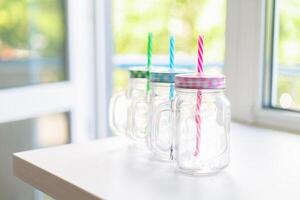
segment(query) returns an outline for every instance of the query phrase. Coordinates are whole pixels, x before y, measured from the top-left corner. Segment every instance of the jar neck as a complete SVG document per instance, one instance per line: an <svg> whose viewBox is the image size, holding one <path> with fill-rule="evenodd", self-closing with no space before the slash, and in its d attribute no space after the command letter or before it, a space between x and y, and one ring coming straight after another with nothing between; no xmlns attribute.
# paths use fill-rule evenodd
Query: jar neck
<svg viewBox="0 0 300 200"><path fill-rule="evenodd" d="M174 83L169 83L155 82L151 82L151 86L154 88L170 88L171 85L174 85Z"/></svg>
<svg viewBox="0 0 300 200"><path fill-rule="evenodd" d="M167 83L155 82L151 82L150 91L151 89L151 95L154 96L169 96L170 89L172 84L174 85L174 83Z"/></svg>
<svg viewBox="0 0 300 200"><path fill-rule="evenodd" d="M129 81L129 89L135 89L142 90L146 90L147 80L146 78L130 78Z"/></svg>
<svg viewBox="0 0 300 200"><path fill-rule="evenodd" d="M224 94L224 89L198 89L200 90L196 89L180 88L175 88L176 92L176 94L181 95L195 95L199 90L202 94L203 95L213 95Z"/></svg>
<svg viewBox="0 0 300 200"><path fill-rule="evenodd" d="M221 97L225 97L224 93L224 89L201 89L199 90L195 89L177 88L176 89L176 99L180 101L177 102L182 102L191 103L191 102L195 103L198 101L198 97L197 92L200 91L201 93L201 98L202 103L210 102L214 102L215 101L219 98Z"/></svg>

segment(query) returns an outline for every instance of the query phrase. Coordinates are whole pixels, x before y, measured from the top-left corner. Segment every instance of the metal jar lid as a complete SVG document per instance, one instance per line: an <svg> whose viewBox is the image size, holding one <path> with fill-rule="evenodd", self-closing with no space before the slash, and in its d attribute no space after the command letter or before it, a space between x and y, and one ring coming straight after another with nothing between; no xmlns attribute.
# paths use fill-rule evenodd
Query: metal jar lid
<svg viewBox="0 0 300 200"><path fill-rule="evenodd" d="M147 78L149 75L149 73L146 67L142 66L140 67L133 67L129 68L129 77L132 78Z"/></svg>
<svg viewBox="0 0 300 200"><path fill-rule="evenodd" d="M184 74L176 75L175 78L175 87L178 88L198 89L224 89L225 87L225 76L221 75L201 75L197 74L193 73L195 74Z"/></svg>
<svg viewBox="0 0 300 200"><path fill-rule="evenodd" d="M189 70L181 69L177 69L171 70L168 68L156 68L156 69L151 71L150 74L150 78L151 82L166 83L174 83L175 75L181 74L185 73L185 74L189 72Z"/></svg>

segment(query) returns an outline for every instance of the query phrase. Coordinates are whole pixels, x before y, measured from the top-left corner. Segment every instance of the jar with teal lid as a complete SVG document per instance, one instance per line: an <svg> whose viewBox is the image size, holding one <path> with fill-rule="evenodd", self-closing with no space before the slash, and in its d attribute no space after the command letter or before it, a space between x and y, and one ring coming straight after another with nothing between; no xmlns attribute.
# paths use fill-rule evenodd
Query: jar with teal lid
<svg viewBox="0 0 300 200"><path fill-rule="evenodd" d="M171 116L171 111L168 109L159 113L157 112L157 108L162 104L167 104L171 109L172 102L175 95L174 84L174 79L176 74L185 73L190 72L187 70L170 70L167 68L156 68L155 70L150 72L150 87L149 116L148 137L147 144L155 159L162 160L169 160L170 156L169 152L171 145L171 141L172 127L170 126Z"/></svg>
<svg viewBox="0 0 300 200"><path fill-rule="evenodd" d="M128 72L129 78L128 88L113 95L110 101L109 123L111 128L116 135L124 136L138 142L144 142L147 134L148 116L148 97L147 86L148 82L149 72L146 67L131 67Z"/></svg>

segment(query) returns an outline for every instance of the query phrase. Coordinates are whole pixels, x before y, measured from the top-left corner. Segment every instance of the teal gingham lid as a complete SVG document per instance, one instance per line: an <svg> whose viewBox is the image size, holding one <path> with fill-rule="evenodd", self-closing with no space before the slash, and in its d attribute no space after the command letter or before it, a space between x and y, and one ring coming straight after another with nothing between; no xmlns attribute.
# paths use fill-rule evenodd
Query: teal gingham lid
<svg viewBox="0 0 300 200"><path fill-rule="evenodd" d="M132 78L147 78L149 76L149 72L148 72L146 67L132 67L130 68L129 69L129 77Z"/></svg>
<svg viewBox="0 0 300 200"><path fill-rule="evenodd" d="M150 78L151 82L168 83L174 83L175 77L175 75L179 74L193 72L185 69L175 69L172 71L171 72L169 68L159 68L152 71L150 73Z"/></svg>

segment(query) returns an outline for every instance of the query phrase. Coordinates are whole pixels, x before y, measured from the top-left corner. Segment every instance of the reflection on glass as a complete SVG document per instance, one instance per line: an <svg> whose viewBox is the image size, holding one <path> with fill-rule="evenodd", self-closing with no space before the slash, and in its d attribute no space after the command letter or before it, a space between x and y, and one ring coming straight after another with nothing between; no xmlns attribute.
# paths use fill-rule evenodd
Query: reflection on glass
<svg viewBox="0 0 300 200"><path fill-rule="evenodd" d="M153 41L153 52L156 56L152 64L163 65L168 64L169 42L169 37L172 33L176 38L176 53L175 62L178 66L189 68L194 68L197 60L197 37L199 33L204 34L205 38L205 44L204 48L205 56L206 72L213 73L221 73L224 61L225 45L225 28L226 6L226 0L192 0L188 1L176 0L142 0L114 0L113 7L113 30L116 54L115 59L118 69L116 69L114 76L114 84L116 91L126 84L126 72L121 71L133 64L143 65L147 62L145 58L147 41L147 33L152 32L154 36Z"/></svg>
<svg viewBox="0 0 300 200"><path fill-rule="evenodd" d="M44 116L34 119L30 119L0 124L0 162L1 160L0 169L0 199L11 199L34 200L46 199L43 194L36 192L33 188L14 177L12 171L12 165L11 158L12 154L16 152L57 145L69 143L70 139L69 122L69 118L67 113L63 114L55 114Z"/></svg>
<svg viewBox="0 0 300 200"><path fill-rule="evenodd" d="M278 35L276 43L275 61L273 66L275 71L273 79L273 93L272 106L281 108L285 109L296 110L300 111L300 53L300 11L300 0L283 0L281 1L276 1L278 9L279 20L278 27Z"/></svg>
<svg viewBox="0 0 300 200"><path fill-rule="evenodd" d="M2 0L0 3L0 88L5 88L19 86L42 83L62 81L67 79L66 58L65 53L66 44L65 31L66 27L65 23L64 8L65 1L59 0Z"/></svg>

